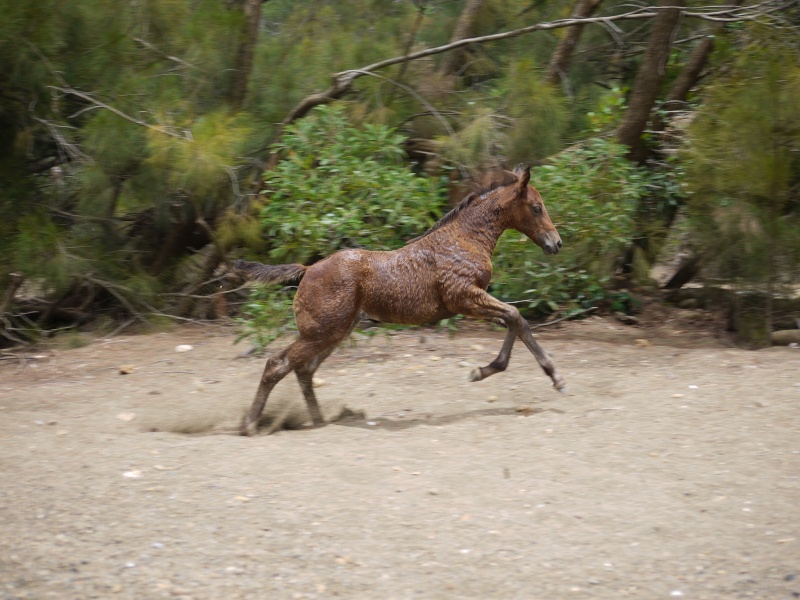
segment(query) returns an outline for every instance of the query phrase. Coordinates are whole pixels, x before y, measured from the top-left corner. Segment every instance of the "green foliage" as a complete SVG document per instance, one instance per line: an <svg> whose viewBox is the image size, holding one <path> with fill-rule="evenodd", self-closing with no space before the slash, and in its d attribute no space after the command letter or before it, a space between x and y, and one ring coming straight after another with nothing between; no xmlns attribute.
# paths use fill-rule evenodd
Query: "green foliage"
<svg viewBox="0 0 800 600"><path fill-rule="evenodd" d="M562 148L568 122L568 111L563 98L555 89L544 83L543 78L531 59L519 59L511 62L505 70L505 75L495 88L495 92L502 101L502 111L513 120L509 128L503 154L508 157L509 164L516 164L522 161L531 162L550 156Z"/></svg>
<svg viewBox="0 0 800 600"><path fill-rule="evenodd" d="M566 305L591 305L605 297L604 287L614 271L614 261L632 240L634 233L634 217L637 207L647 190L646 173L624 158L625 148L606 139L594 138L561 153L552 159L549 164L532 171L531 181L541 194L564 243L562 251L554 257L545 257L540 248L519 233L510 231L502 236L495 253L493 291L498 297L509 300L532 299L520 308L551 313Z"/></svg>
<svg viewBox="0 0 800 600"><path fill-rule="evenodd" d="M269 238L272 249L269 255L276 260L303 262L312 257L327 255L343 247L366 247L373 250L396 248L427 229L441 212L444 202L443 189L437 182L414 175L403 162L403 137L385 126L367 125L360 129L351 126L341 107L319 107L313 115L288 128L277 147L285 157L265 178L268 185L261 214L263 231Z"/></svg>
<svg viewBox="0 0 800 600"><path fill-rule="evenodd" d="M800 279L800 185L800 114L797 110L797 99L800 95L800 71L796 39L779 39L776 34L753 27L749 30L750 43L744 52L739 53L726 78L713 86L707 100L690 129L690 144L682 157L687 173L687 187L690 192L689 211L695 244L706 258L707 272L752 292L757 289L766 303L758 312L762 319L761 334L755 336L752 322L739 328L751 330L750 337L761 338L770 318L767 297L780 291L781 284L796 284Z"/></svg>
<svg viewBox="0 0 800 600"><path fill-rule="evenodd" d="M292 318L292 301L294 295L288 287L277 292L263 285L253 287L248 299L241 309L241 315L233 319L237 326L238 335L234 343L238 343L248 338L257 353L263 353L267 345L284 333L295 329L294 322Z"/></svg>
<svg viewBox="0 0 800 600"><path fill-rule="evenodd" d="M19 223L19 231L13 242L12 251L15 258L15 267L21 270L27 277L42 281L44 294L64 291L79 270L88 266L83 258L73 259L73 255L66 249L66 232L39 212L25 216Z"/></svg>
<svg viewBox="0 0 800 600"><path fill-rule="evenodd" d="M544 84L543 70L565 28L466 47L463 75L455 81L438 73L446 54L380 70L377 76L357 79L348 95L349 114L362 123L385 124L353 129L340 111L316 111L293 126L279 145L286 157L269 179L260 217L249 200L276 127L301 98L329 87L330 74L449 42L465 2L382 2L370 0L301 3L279 0L264 3L245 104L230 102L245 20L242 1L184 0L37 2L0 1L0 53L4 58L0 86L0 268L19 271L53 296L90 277L102 277L128 303L136 293L153 302L161 291L181 289L186 256L213 240L222 248L244 243L251 253L271 249L273 260L305 260L347 246L393 248L426 229L445 209L441 183L416 177L408 170L397 128L425 142L416 146L440 154L423 167L433 173L443 163L474 170L493 163L540 162L581 137L609 132L618 122L641 53L623 51L606 27L585 27L576 56L559 85ZM541 310L554 310L569 302L589 302L605 295L604 285L618 251L631 237L631 207L638 202L645 216L666 212L682 201L681 168L690 169L699 237L716 242L707 251L719 259L718 273L758 278L758 264L769 264L778 278L797 266L797 192L796 159L765 160L768 141L796 158L796 124L791 115L765 123L797 97L795 41L775 40L753 27L729 25L716 41L721 65L704 82L724 79L692 134L694 152L685 163L671 162L646 177L636 170L624 171L618 150L591 141L565 153L535 175L566 243L563 254L551 260L511 233L501 241L496 290L509 299L534 295ZM472 34L484 35L569 16L572 3L485 0ZM616 24L631 49L645 42L650 28L633 21ZM689 56L691 43L676 45L667 73L672 77ZM679 37L690 41L705 25L701 20L684 19ZM778 46L783 75L761 69ZM115 111L62 90L71 86ZM725 250L739 244L746 248L747 262ZM63 170L60 179L49 174L53 164ZM621 7L613 2L600 8L612 13ZM696 95L691 106L703 105L703 95ZM648 194L639 189L637 177L646 182ZM741 93L737 110L730 96Z"/></svg>
<svg viewBox="0 0 800 600"><path fill-rule="evenodd" d="M597 108L593 111L587 113L588 118L591 130L597 135L612 128L617 126L621 120L626 107L626 96L628 92L627 88L623 89L617 87L613 87L605 93L598 99Z"/></svg>

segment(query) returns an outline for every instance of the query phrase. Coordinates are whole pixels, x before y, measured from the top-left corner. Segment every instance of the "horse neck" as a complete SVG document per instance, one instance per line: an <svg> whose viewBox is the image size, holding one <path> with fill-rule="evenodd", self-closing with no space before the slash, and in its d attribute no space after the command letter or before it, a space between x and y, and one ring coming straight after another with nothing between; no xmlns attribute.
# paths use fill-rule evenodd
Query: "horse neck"
<svg viewBox="0 0 800 600"><path fill-rule="evenodd" d="M457 225L461 235L485 249L489 256L493 253L499 238L508 227L507 216L507 210L502 205L501 190L495 190L486 194L477 205L464 212L458 220Z"/></svg>

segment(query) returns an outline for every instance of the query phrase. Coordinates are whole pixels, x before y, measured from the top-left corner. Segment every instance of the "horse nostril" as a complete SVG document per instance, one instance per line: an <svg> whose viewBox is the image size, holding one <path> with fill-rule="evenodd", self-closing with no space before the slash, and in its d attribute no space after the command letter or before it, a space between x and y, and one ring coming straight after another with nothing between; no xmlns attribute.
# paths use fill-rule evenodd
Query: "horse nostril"
<svg viewBox="0 0 800 600"><path fill-rule="evenodd" d="M556 244L558 249L560 249L562 246L562 241L563 240L559 239Z"/></svg>

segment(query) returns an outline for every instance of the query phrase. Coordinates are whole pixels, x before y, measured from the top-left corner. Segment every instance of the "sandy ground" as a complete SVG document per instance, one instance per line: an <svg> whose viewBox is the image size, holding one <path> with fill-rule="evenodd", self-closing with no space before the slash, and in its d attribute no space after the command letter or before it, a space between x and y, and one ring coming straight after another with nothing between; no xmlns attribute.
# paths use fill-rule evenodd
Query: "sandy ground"
<svg viewBox="0 0 800 600"><path fill-rule="evenodd" d="M598 317L541 331L537 336L569 381L572 396L559 395L520 343L508 371L478 383L467 383L469 368L493 359L504 333L486 326L466 327L454 336L426 329L359 337L342 347L319 369L318 396L328 418L345 406L366 414L319 428L303 428L243 439L234 432L255 391L264 358L236 358L246 347L232 345L233 329L187 327L160 334L99 339L75 350L41 350L0 365L0 598L339 598L706 599L800 598L800 349L773 348L755 352L726 347L704 328L661 317L636 328ZM294 377L283 381L271 399L270 412L291 420L306 413ZM177 353L179 343L194 347Z"/></svg>

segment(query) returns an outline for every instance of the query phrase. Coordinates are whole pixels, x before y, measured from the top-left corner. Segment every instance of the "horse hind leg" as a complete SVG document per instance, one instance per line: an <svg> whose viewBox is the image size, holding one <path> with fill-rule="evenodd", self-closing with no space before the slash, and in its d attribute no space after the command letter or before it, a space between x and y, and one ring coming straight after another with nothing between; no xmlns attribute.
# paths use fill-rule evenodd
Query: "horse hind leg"
<svg viewBox="0 0 800 600"><path fill-rule="evenodd" d="M258 423L266 404L270 393L277 383L283 379L288 373L299 368L313 360L317 356L325 352L326 348L320 348L319 342L308 340L301 337L283 350L274 354L267 360L255 398L251 407L244 419L241 428L241 435L252 436L257 432Z"/></svg>
<svg viewBox="0 0 800 600"><path fill-rule="evenodd" d="M334 344L326 350L295 370L296 375L307 405L308 410L314 425L321 425L325 422L316 397L313 387L313 375L325 359L327 359L337 346ZM351 325L349 329L342 339L347 338L355 328L358 322L357 318Z"/></svg>
<svg viewBox="0 0 800 600"><path fill-rule="evenodd" d="M313 376L319 366L332 351L331 350L319 355L304 365L294 370L307 405L308 411L314 425L316 426L324 424L324 420L313 387Z"/></svg>

